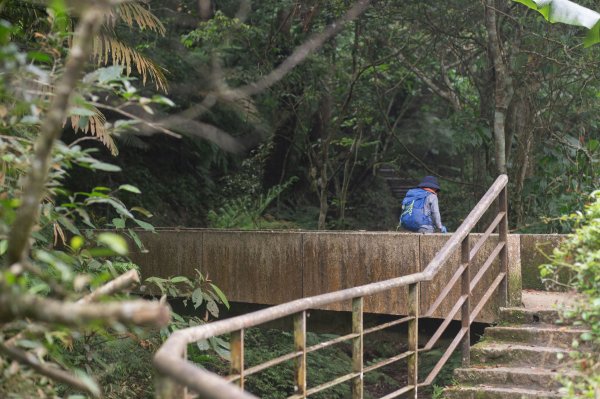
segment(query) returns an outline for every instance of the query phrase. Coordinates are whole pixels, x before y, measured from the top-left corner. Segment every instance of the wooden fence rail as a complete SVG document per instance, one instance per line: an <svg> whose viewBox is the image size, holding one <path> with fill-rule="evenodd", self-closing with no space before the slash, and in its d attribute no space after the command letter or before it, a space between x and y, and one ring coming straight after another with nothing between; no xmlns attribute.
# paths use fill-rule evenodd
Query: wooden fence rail
<svg viewBox="0 0 600 399"><path fill-rule="evenodd" d="M506 304L508 300L507 201L507 175L500 175L460 226L422 272L311 297L303 298L248 314L174 332L159 349L154 358L154 364L160 375L157 388L157 398L162 399L186 398L190 391L205 399L248 399L256 397L243 390L246 378L271 367L293 360L295 365L295 393L289 398L304 398L345 382L351 382L353 399L363 398L363 378L364 374L406 358L408 365L408 384L382 398L394 398L409 392L416 398L419 387L430 386L456 348L461 345L463 364L468 365L470 357L470 326L491 296L497 291L501 294L501 303ZM293 316L294 334L294 346L292 352L249 368L244 368L244 335L246 329L289 316ZM348 300L352 300L352 333L312 346L306 346L306 314L308 310ZM352 343L352 368L349 373L318 386L307 388L307 354L344 341ZM408 315L365 330L363 323L364 297L404 286L408 286ZM223 334L230 334L231 356L231 368L229 377L222 377L200 368L187 360L187 345ZM408 323L408 351L366 366L363 359L363 336L403 323ZM460 251L461 264L432 305L421 315L419 292L421 284L432 281L455 251ZM461 328L436 365L426 377L420 379L418 367L419 353L431 350L460 310ZM459 279L462 293L437 330L425 345L419 345L418 328L419 318L431 316L446 298ZM476 275L472 279L469 265L492 233L497 228L499 237L497 245ZM500 257L500 270L478 303L473 308L471 301L473 290L497 257ZM496 200L498 204L495 218L478 241L471 247L468 235Z"/></svg>

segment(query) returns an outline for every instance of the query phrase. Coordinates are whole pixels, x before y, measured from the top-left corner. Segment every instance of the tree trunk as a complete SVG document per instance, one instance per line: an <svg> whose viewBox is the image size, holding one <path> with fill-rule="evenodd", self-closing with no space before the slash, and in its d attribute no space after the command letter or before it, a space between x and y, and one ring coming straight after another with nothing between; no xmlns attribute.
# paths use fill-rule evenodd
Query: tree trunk
<svg viewBox="0 0 600 399"><path fill-rule="evenodd" d="M326 218L328 210L328 191L329 179L328 175L329 161L329 148L332 136L330 123L331 119L331 105L332 101L331 94L326 88L320 108L321 134L321 150L320 157L319 190L320 210L319 214L318 225L318 230L324 230L326 226Z"/></svg>
<svg viewBox="0 0 600 399"><path fill-rule="evenodd" d="M214 15L214 6L212 0L198 0L198 5L199 13L201 21L207 21L211 19Z"/></svg>
<svg viewBox="0 0 600 399"><path fill-rule="evenodd" d="M503 53L498 33L496 15L496 4L495 0L485 0L485 22L488 39L488 48L491 64L494 70L494 96L495 104L492 124L495 147L495 152L496 170L498 174L507 174L506 153L506 123L507 111L513 95L512 79L509 72Z"/></svg>
<svg viewBox="0 0 600 399"><path fill-rule="evenodd" d="M362 126L359 126L359 133L358 137L355 137L354 141L349 151L344 165L342 186L339 195L339 205L340 209L339 218L340 224L342 227L345 219L345 210L347 203L350 182L358 159L358 153L362 140Z"/></svg>

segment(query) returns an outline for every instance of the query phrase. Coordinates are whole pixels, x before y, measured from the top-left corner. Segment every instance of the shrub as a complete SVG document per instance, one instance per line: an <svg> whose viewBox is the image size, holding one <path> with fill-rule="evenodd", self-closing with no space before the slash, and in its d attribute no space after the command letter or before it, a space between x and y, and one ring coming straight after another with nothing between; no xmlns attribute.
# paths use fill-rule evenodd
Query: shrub
<svg viewBox="0 0 600 399"><path fill-rule="evenodd" d="M582 341L594 348L586 353L573 353L571 356L582 373L582 379L564 381L564 393L566 398L594 398L600 390L600 240L600 189L591 194L591 201L585 208L584 213L578 212L563 218L575 221L576 228L573 234L558 248L554 250L551 264L541 266L542 277L545 281L555 283L559 280L557 276L570 275L566 285L582 295L575 308L565 310L564 317L571 320L576 325L587 326L586 332L582 333L579 339L573 342L573 347L577 349Z"/></svg>

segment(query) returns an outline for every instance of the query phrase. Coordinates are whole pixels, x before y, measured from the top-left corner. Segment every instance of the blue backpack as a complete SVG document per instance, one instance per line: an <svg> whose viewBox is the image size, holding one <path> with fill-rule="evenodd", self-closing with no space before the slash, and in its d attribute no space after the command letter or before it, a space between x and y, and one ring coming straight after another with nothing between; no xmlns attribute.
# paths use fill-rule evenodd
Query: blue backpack
<svg viewBox="0 0 600 399"><path fill-rule="evenodd" d="M411 231L417 231L424 225L432 225L432 221L430 217L424 213L425 202L427 197L432 194L432 193L420 188L416 188L408 191L402 202L402 211L400 219L400 222L403 227Z"/></svg>

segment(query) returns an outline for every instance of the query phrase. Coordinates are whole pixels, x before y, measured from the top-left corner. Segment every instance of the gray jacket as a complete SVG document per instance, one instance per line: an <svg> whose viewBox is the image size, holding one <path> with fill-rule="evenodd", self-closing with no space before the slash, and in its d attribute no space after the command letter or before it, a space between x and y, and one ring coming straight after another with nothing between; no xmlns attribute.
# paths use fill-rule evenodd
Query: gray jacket
<svg viewBox="0 0 600 399"><path fill-rule="evenodd" d="M427 197L424 206L424 211L425 215L430 216L433 226L421 226L418 232L423 233L433 233L436 227L439 232L442 228L441 216L439 211L439 207L437 195L433 193Z"/></svg>

